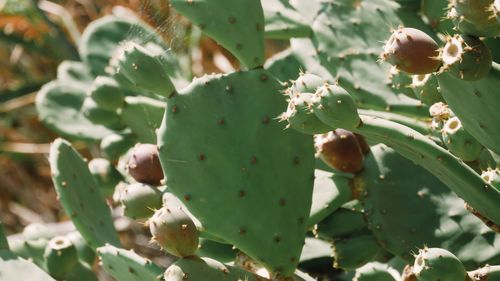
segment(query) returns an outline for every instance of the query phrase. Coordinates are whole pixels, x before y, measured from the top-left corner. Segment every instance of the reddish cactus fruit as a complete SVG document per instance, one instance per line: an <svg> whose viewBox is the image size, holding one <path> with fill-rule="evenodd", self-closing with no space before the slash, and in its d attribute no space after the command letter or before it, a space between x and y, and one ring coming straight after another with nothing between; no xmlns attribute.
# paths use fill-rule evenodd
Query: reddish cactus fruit
<svg viewBox="0 0 500 281"><path fill-rule="evenodd" d="M352 132L342 129L337 129L326 134L316 135L315 138L315 144L317 155L327 164L331 167L344 172L356 173L362 170L364 157L363 156L363 151L358 141L358 137Z"/></svg>
<svg viewBox="0 0 500 281"><path fill-rule="evenodd" d="M425 33L417 29L401 27L395 30L384 46L384 50L380 57L384 60L396 66L400 70L412 74L427 74L437 71L441 63L439 56L439 46L432 38Z"/></svg>
<svg viewBox="0 0 500 281"><path fill-rule="evenodd" d="M153 185L160 185L164 177L161 165L158 156L158 149L156 145L150 144L137 144L134 148L130 159L127 165L128 171L131 176L137 181L143 183Z"/></svg>

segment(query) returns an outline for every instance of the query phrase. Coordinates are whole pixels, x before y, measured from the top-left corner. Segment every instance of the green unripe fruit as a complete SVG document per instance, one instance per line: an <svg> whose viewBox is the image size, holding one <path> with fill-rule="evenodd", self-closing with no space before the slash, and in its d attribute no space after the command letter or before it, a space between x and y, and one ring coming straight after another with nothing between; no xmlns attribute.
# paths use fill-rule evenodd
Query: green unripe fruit
<svg viewBox="0 0 500 281"><path fill-rule="evenodd" d="M134 148L131 156L127 165L128 173L137 181L143 183L154 185L160 185L164 177L162 168L159 160L158 153L158 146L151 144L137 144Z"/></svg>
<svg viewBox="0 0 500 281"><path fill-rule="evenodd" d="M117 159L124 154L134 145L135 141L133 136L128 134L110 134L102 139L100 144L100 148L106 155L108 157L112 159Z"/></svg>
<svg viewBox="0 0 500 281"><path fill-rule="evenodd" d="M124 206L123 215L135 219L141 219L149 217L153 214L155 209L162 207L162 193L155 187L146 184L140 183L134 183L126 186L120 196L120 203Z"/></svg>
<svg viewBox="0 0 500 281"><path fill-rule="evenodd" d="M326 84L317 90L312 100L313 110L314 114L324 123L334 128L354 129L360 124L361 120L357 112L357 108L352 97L344 89L337 85L332 85Z"/></svg>
<svg viewBox="0 0 500 281"><path fill-rule="evenodd" d="M315 143L316 153L326 164L335 169L345 172L352 173L356 173L362 170L364 157L363 152L356 136L352 132L342 129L337 129L326 134L318 135L315 136Z"/></svg>
<svg viewBox="0 0 500 281"><path fill-rule="evenodd" d="M297 93L290 99L287 110L284 114L281 115L281 119L288 121L290 127L302 133L307 134L316 134L325 133L333 129L319 120L317 116L312 112L312 106L311 102L313 95L312 93Z"/></svg>
<svg viewBox="0 0 500 281"><path fill-rule="evenodd" d="M431 105L438 102L444 102L444 99L441 94L439 90L439 86L438 81L436 76L432 74L426 74L424 75L414 75L412 78L412 86L411 84L412 89L415 94L423 103L427 105Z"/></svg>
<svg viewBox="0 0 500 281"><path fill-rule="evenodd" d="M480 40L474 37L465 35L456 35L453 37L449 38L447 43L443 49L441 56L444 64L443 69L447 71L454 76L460 79L471 81L478 80L486 76L489 72L492 66L492 57L491 52L487 46Z"/></svg>
<svg viewBox="0 0 500 281"><path fill-rule="evenodd" d="M419 254L416 256L413 271L419 281L459 281L466 280L467 273L461 261L457 257L447 250L439 248L425 248L419 250Z"/></svg>
<svg viewBox="0 0 500 281"><path fill-rule="evenodd" d="M148 221L149 226L152 236L152 240L159 244L166 252L179 257L185 257L194 255L198 247L199 233L194 223L184 210L182 206L176 197L166 193L163 198L164 202L164 207L156 211L152 217Z"/></svg>
<svg viewBox="0 0 500 281"><path fill-rule="evenodd" d="M120 76L125 78L138 89L150 92L155 95L166 97L169 97L175 90L174 86L169 78L167 69L168 65L163 60L161 56L163 50L158 48L155 44L156 48L145 48L131 41L128 41L123 44L118 51L117 56L113 60L112 64L115 65L115 76Z"/></svg>
<svg viewBox="0 0 500 281"><path fill-rule="evenodd" d="M46 263L46 268L50 275L57 279L64 279L71 270L75 267L78 262L77 252L76 248L67 237L61 236L57 236L50 240L45 249L44 256Z"/></svg>
<svg viewBox="0 0 500 281"><path fill-rule="evenodd" d="M295 80L290 88L288 88L286 93L291 97L292 97L297 94L306 93L315 93L317 89L318 88L325 84L325 80L324 80L319 76L313 74L307 73L301 73L299 77Z"/></svg>
<svg viewBox="0 0 500 281"><path fill-rule="evenodd" d="M477 160L479 156L483 147L480 143L469 134L462 126L461 122L457 117L453 117L448 120L444 125L442 131L442 139L449 151L464 161L472 161Z"/></svg>
<svg viewBox="0 0 500 281"><path fill-rule="evenodd" d="M401 280L400 274L394 269L385 264L377 262L372 262L367 264L360 268L356 269L356 272L353 281L397 281Z"/></svg>
<svg viewBox="0 0 500 281"><path fill-rule="evenodd" d="M431 37L422 31L412 28L404 28L402 27L395 30L385 45L383 52L379 57L395 66L400 70L412 74L424 74L436 72L441 63L439 59L439 46Z"/></svg>
<svg viewBox="0 0 500 281"><path fill-rule="evenodd" d="M114 79L108 77L102 76L98 76L94 81L90 89L89 90L88 94L100 108L111 111L115 111L123 106L124 102L124 94L118 84Z"/></svg>
<svg viewBox="0 0 500 281"><path fill-rule="evenodd" d="M349 270L358 268L371 261L377 256L381 249L373 235L359 235L357 236L351 237L334 241L333 245L334 267Z"/></svg>
<svg viewBox="0 0 500 281"><path fill-rule="evenodd" d="M496 169L489 169L485 171L482 172L481 177L489 184L490 184L498 189L500 189L500 171L497 167Z"/></svg>
<svg viewBox="0 0 500 281"><path fill-rule="evenodd" d="M102 195L106 197L112 195L116 186L123 178L119 171L111 164L109 160L102 158L96 158L91 160L88 164L89 169L91 173L97 181L101 189Z"/></svg>
<svg viewBox="0 0 500 281"><path fill-rule="evenodd" d="M448 14L448 18L452 19L455 26L461 33L479 37L495 37L500 35L500 23L496 18L495 10L491 8L494 7L494 0L452 0Z"/></svg>

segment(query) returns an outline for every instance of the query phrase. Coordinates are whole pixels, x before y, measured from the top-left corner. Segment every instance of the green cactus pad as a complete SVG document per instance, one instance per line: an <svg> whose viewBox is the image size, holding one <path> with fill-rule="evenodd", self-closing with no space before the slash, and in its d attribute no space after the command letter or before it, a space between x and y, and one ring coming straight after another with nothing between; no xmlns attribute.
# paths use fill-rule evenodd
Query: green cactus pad
<svg viewBox="0 0 500 281"><path fill-rule="evenodd" d="M309 218L307 223L310 228L320 221L336 210L345 203L351 200L353 196L353 192L350 179L324 170L316 169L312 202Z"/></svg>
<svg viewBox="0 0 500 281"><path fill-rule="evenodd" d="M223 263L228 263L234 261L237 253L237 251L232 245L220 243L209 239L204 238L200 238L198 249L195 255L211 258Z"/></svg>
<svg viewBox="0 0 500 281"><path fill-rule="evenodd" d="M123 155L137 142L134 136L129 133L124 133L120 134L116 133L112 133L103 138L100 143L100 148L104 153L108 157L112 160L118 159L119 157Z"/></svg>
<svg viewBox="0 0 500 281"><path fill-rule="evenodd" d="M114 278L121 281L156 281L161 280L161 276L164 270L151 261L140 256L132 251L122 249L109 245L107 245L96 249L102 263L103 269Z"/></svg>
<svg viewBox="0 0 500 281"><path fill-rule="evenodd" d="M93 272L91 265L85 263L81 261L79 261L75 267L73 269L68 275L65 280L66 281L99 281L96 275L97 274Z"/></svg>
<svg viewBox="0 0 500 281"><path fill-rule="evenodd" d="M86 97L81 108L81 112L83 113L84 117L93 123L99 125L105 126L105 127L118 130L123 129L124 125L120 123L120 118L116 111L112 111L104 109L98 106L96 102L90 97Z"/></svg>
<svg viewBox="0 0 500 281"><path fill-rule="evenodd" d="M297 264L305 233L313 189L314 155L311 136L303 135L291 130L284 130L285 125L276 119L286 108L286 101L279 83L264 69L223 75L208 76L196 80L189 86L169 100L165 118L159 132L160 159L171 191L182 199L191 212L200 220L207 231L233 244L272 271L279 271L289 276ZM196 126L196 130L185 129Z"/></svg>
<svg viewBox="0 0 500 281"><path fill-rule="evenodd" d="M44 254L45 248L48 242L48 239L42 238L35 240L28 240L21 238L17 238L15 239L9 239L10 250L16 255L26 259L30 259L34 263L41 268L45 268L45 260L43 256Z"/></svg>
<svg viewBox="0 0 500 281"><path fill-rule="evenodd" d="M82 89L82 85L65 83L58 81L53 81L44 85L37 94L36 102L36 106L39 117L46 126L60 134L66 137L76 139L80 139L92 141L98 140L114 132L103 126L94 124L82 114L81 109L86 96L85 89Z"/></svg>
<svg viewBox="0 0 500 281"><path fill-rule="evenodd" d="M123 106L124 102L124 94L122 90L114 79L104 76L98 76L93 82L88 94L100 108L111 111L115 111Z"/></svg>
<svg viewBox="0 0 500 281"><path fill-rule="evenodd" d="M112 195L114 191L117 184L124 179L123 175L116 169L110 161L104 158L95 158L88 162L88 167L91 173L96 180L100 188L101 194L106 197Z"/></svg>
<svg viewBox="0 0 500 281"><path fill-rule="evenodd" d="M364 218L364 214L361 212L344 208L340 208L319 223L316 230L319 237L327 240L331 240L344 238L356 235L365 232L369 232Z"/></svg>
<svg viewBox="0 0 500 281"><path fill-rule="evenodd" d="M121 119L122 117L122 122L128 126L139 142L148 143L157 143L156 129L160 126L165 109L165 103L151 98L140 96L130 96L125 98L125 104L122 110Z"/></svg>
<svg viewBox="0 0 500 281"><path fill-rule="evenodd" d="M277 79L285 83L290 80L297 78L299 76L300 72L304 67L302 65L298 60L293 53L291 49L287 49L283 51L274 55L268 59L264 65L264 68L274 75Z"/></svg>
<svg viewBox="0 0 500 281"><path fill-rule="evenodd" d="M338 80L339 85L352 95L358 107L397 112L405 115L422 116L427 116L426 108L420 105L419 101L406 96L403 92L386 83L390 65L377 63L379 53L382 52L383 42L391 36L391 29L403 25L420 29L429 34L433 32L413 13L402 13L399 9L399 5L393 1L387 0L374 0L372 1L335 1L324 3L312 26L314 32L312 40L316 53L312 56ZM305 52L304 48L295 50L299 57L306 57L299 52ZM310 64L305 60L301 60L309 71L316 71L308 68ZM336 81L328 81L332 83Z"/></svg>
<svg viewBox="0 0 500 281"><path fill-rule="evenodd" d="M362 200L365 210L366 219L373 233L381 245L390 252L409 261L413 260L411 254L416 248L420 248L426 245L430 247L444 247L454 251L469 265L473 265L496 261L500 257L500 253L495 249L500 242L488 242L487 236L500 237L487 228L482 222L471 214L463 207L461 199L452 193L436 178L422 168L399 155L392 149L384 145L377 145L372 147L372 153L367 155L364 171L355 177L354 181L357 187L365 190ZM416 173L421 176L415 178Z"/></svg>
<svg viewBox="0 0 500 281"><path fill-rule="evenodd" d="M114 76L121 76L121 80L125 79L136 88L142 92L148 93L154 97L156 95L160 97L169 97L175 90L174 86L168 75L171 66L161 58L165 51L160 46L154 45L154 47L146 48L132 41L126 41L119 48L112 64L116 66Z"/></svg>
<svg viewBox="0 0 500 281"><path fill-rule="evenodd" d="M340 268L348 270L355 269L371 261L373 261L381 249L374 236L370 234L363 234L337 240L335 240L333 244L334 268Z"/></svg>
<svg viewBox="0 0 500 281"><path fill-rule="evenodd" d="M121 245L113 223L110 210L103 199L96 181L90 172L82 157L67 141L57 138L51 146L49 159L52 175L52 179L61 202L66 212L71 218L76 227L91 247L96 248L107 243L115 245Z"/></svg>
<svg viewBox="0 0 500 281"><path fill-rule="evenodd" d="M4 281L19 280L25 280L48 281L56 281L41 269L31 262L22 258L16 256L12 253L6 250L0 250L0 280Z"/></svg>
<svg viewBox="0 0 500 281"><path fill-rule="evenodd" d="M265 37L277 39L287 39L293 37L308 37L311 35L312 31L309 25L299 12L291 5L287 1L277 0L265 0L261 2L264 10L265 24Z"/></svg>
<svg viewBox="0 0 500 281"><path fill-rule="evenodd" d="M89 67L85 63L77 61L64 61L57 67L57 74L58 80L68 83L85 83L83 84L91 83L94 78L90 71Z"/></svg>
<svg viewBox="0 0 500 281"><path fill-rule="evenodd" d="M215 260L208 258L201 258L193 256L195 257L180 259L172 265L165 271L164 278L165 281L182 281L187 279L192 280L206 280L229 281L236 281L240 280L251 281L262 281L269 280L238 268L223 264Z"/></svg>
<svg viewBox="0 0 500 281"><path fill-rule="evenodd" d="M389 145L402 155L420 165L436 176L460 197L486 217L495 222L500 224L500 208L498 204L500 197L500 191L488 184L473 170L447 151L426 137L415 131L407 127L397 123L372 117L362 116L362 125L355 130L355 132L363 135L370 141L381 142Z"/></svg>
<svg viewBox="0 0 500 281"><path fill-rule="evenodd" d="M444 73L438 76L439 85L443 96L450 108L461 121L465 129L482 144L496 153L500 155L500 143L498 140L500 136L500 112L498 109L500 106L500 100L497 93L500 86L500 66L495 63L488 76L480 80L467 82L456 78L448 74Z"/></svg>
<svg viewBox="0 0 500 281"><path fill-rule="evenodd" d="M202 29L204 33L211 37L237 57L246 67L253 68L264 64L264 17L262 8L259 0L198 0L194 1L186 0L173 0L169 3L180 13L185 16Z"/></svg>
<svg viewBox="0 0 500 281"><path fill-rule="evenodd" d="M111 58L114 54L115 50L123 40L133 41L140 43L151 41L157 44L162 44L163 40L152 28L143 23L138 19L126 19L113 16L106 16L90 23L83 33L78 48L83 61L90 66L91 70L94 75L101 75L105 74L105 70L108 65Z"/></svg>

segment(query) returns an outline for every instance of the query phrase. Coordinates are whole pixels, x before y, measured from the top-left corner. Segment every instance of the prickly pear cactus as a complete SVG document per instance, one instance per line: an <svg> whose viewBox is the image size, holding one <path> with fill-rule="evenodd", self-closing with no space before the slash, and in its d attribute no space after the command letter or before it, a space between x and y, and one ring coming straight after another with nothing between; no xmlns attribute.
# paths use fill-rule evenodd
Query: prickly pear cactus
<svg viewBox="0 0 500 281"><path fill-rule="evenodd" d="M281 86L265 69L252 71L201 77L169 100L164 121L159 132L160 159L166 176L168 188L181 199L201 222L205 230L231 243L273 271L290 274L298 262L311 202L313 182L313 158L312 137L284 129L285 125L276 119L286 108L285 98L280 94ZM187 132L183 129L194 126L200 129ZM259 224L246 223L258 217Z"/></svg>
<svg viewBox="0 0 500 281"><path fill-rule="evenodd" d="M89 24L77 46L82 61L65 61L58 67L57 80L49 82L38 93L36 105L41 121L55 132L72 140L84 140L93 158L87 163L68 141L58 139L53 143L49 159L53 180L60 202L78 232L60 233L43 224L30 225L19 235L6 238L0 229L0 280L54 280L98 280L93 268L97 253L102 269L118 281L163 280L228 280L331 280L376 281L497 280L500 275L500 140L498 40L499 1L441 0L271 0L171 0L171 9L181 24L191 21L184 37L197 53L174 51L153 28L133 17L106 16ZM160 266L131 250L123 249L113 221L122 215L145 224L150 240L177 260ZM196 58L205 34L226 49L213 57L226 71L192 78ZM283 50L270 52L266 38L284 40ZM219 61L229 52L233 55L225 67ZM297 267L313 276L298 272Z"/></svg>

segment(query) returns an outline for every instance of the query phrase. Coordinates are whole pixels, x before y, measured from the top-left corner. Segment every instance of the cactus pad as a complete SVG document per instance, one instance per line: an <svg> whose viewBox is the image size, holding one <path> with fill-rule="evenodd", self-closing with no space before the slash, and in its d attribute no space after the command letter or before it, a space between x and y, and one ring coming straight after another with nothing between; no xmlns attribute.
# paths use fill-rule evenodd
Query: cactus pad
<svg viewBox="0 0 500 281"><path fill-rule="evenodd" d="M300 134L292 130L284 130L285 125L276 119L286 108L286 100L280 92L280 84L264 69L223 75L210 76L195 80L191 85L169 100L165 118L159 132L160 159L171 191L182 199L191 212L201 221L206 231L222 238L240 249L272 271L279 271L287 275L292 273L298 261L305 233L312 195L314 164L312 137Z"/></svg>
<svg viewBox="0 0 500 281"><path fill-rule="evenodd" d="M129 251L108 245L97 249L98 254L102 263L103 269L117 280L124 281L156 281L161 280L161 276L164 270L153 263L153 262L140 256L132 251Z"/></svg>
<svg viewBox="0 0 500 281"><path fill-rule="evenodd" d="M170 2L174 8L197 25L207 34L236 56L245 66L252 68L264 64L264 16L260 1L256 0L249 1L245 0L174 0Z"/></svg>
<svg viewBox="0 0 500 281"><path fill-rule="evenodd" d="M52 145L49 160L52 173L52 179L61 202L66 212L71 218L73 222L81 234L91 247L96 248L108 243L116 245L120 245L119 239L114 226L110 210L101 195L99 188L95 179L89 170L81 155L66 141L61 139L56 139Z"/></svg>

